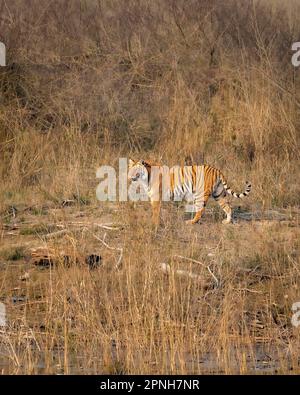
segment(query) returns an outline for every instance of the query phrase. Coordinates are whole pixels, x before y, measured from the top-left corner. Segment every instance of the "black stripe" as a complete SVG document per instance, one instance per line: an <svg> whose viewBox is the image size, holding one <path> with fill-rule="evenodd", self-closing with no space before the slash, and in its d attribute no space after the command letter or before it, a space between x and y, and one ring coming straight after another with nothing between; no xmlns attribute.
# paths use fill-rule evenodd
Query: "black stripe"
<svg viewBox="0 0 300 395"><path fill-rule="evenodd" d="M218 199L223 193L224 191L223 190L216 196L217 195L213 195L214 199Z"/></svg>

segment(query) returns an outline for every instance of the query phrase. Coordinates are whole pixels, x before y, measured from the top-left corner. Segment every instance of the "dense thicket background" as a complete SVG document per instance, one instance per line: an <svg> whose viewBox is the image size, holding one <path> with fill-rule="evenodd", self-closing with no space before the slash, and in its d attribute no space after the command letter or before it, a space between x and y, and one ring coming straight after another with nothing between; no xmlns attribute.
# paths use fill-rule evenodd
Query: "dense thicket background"
<svg viewBox="0 0 300 395"><path fill-rule="evenodd" d="M131 0L127 1L117 0L0 0L0 39L7 47L7 67L0 68L0 148L1 152L0 171L2 195L6 199L28 199L28 189L37 191L33 199L37 199L41 192L60 198L74 193L95 195L95 168L103 162L115 165L117 157L131 155L155 158L172 165L181 161L188 155L192 155L195 161L204 161L223 168L231 183L238 190L247 177L255 184L253 197L264 205L298 205L299 143L300 71L291 64L291 43L300 40L300 1L283 2L274 0Z"/></svg>

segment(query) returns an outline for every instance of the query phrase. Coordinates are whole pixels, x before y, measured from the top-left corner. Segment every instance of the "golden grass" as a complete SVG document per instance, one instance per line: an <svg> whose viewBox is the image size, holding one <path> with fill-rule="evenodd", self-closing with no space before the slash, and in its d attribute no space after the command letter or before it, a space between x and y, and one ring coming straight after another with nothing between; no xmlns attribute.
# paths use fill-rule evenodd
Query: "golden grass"
<svg viewBox="0 0 300 395"><path fill-rule="evenodd" d="M110 217L96 207L92 210L84 209L84 224L76 208L49 209L48 221L70 231L58 239L22 234L22 223L13 236L19 247L25 247L29 259L30 247L43 246L58 255L54 267L35 267L28 259L11 262L4 258L1 274L1 288L2 302L6 303L9 326L1 333L2 353L7 357L2 362L2 371L12 373L151 373L277 373L298 372L299 330L291 324L291 306L297 300L299 292L299 214L286 215L287 221L269 220L246 221L240 218L236 225L222 226L210 210L200 226L191 228L175 217L167 220L156 236L151 235L146 212L132 228L136 213L120 208ZM102 265L93 271L88 268L83 257L92 252L102 255ZM123 217L123 229L109 230L96 225L115 221ZM111 248L123 248L121 265L115 269L121 251L108 249L93 236L103 239L106 233L105 241ZM195 279L175 274L178 269L190 271L200 277ZM168 275L159 269L162 262L170 263L171 271ZM71 259L66 266L61 257L61 250L67 251ZM3 246L11 237L6 229L2 238ZM27 214L26 222L36 223L36 216ZM194 264L183 258L193 258ZM28 273L28 278L24 281L24 273ZM144 214L141 206L138 213Z"/></svg>

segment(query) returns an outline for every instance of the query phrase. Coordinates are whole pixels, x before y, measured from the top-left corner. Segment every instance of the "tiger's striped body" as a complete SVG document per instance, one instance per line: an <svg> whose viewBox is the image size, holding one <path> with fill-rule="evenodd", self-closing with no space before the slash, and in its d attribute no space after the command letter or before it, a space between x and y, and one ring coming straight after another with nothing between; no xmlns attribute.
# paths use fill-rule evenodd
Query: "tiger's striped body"
<svg viewBox="0 0 300 395"><path fill-rule="evenodd" d="M144 161L134 161L130 160L129 163L130 172L132 181L137 181L137 179L141 179L145 180L145 188L150 198L153 210L154 221L158 224L161 200L169 200L180 201L184 199L193 202L193 207L195 214L193 219L187 222L194 224L198 222L203 213L209 197L212 196L220 205L225 212L227 216L223 223L230 223L232 220L232 211L226 196L230 195L236 198L242 198L250 194L251 186L248 182L244 192L239 194L232 191L228 186L225 178L220 170L208 165L174 166L167 175L162 171L155 179L154 172L158 165L154 165Z"/></svg>

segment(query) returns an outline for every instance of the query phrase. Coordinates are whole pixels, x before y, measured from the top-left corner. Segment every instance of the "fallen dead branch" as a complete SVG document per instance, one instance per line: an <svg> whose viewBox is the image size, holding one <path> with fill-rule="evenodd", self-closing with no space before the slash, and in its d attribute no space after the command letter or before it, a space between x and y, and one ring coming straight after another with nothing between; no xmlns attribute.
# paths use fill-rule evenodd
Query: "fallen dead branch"
<svg viewBox="0 0 300 395"><path fill-rule="evenodd" d="M61 230L47 234L43 236L43 237L47 239L54 238L58 236L60 236L69 232L69 230L67 229L63 229Z"/></svg>
<svg viewBox="0 0 300 395"><path fill-rule="evenodd" d="M116 230L121 230L122 228L122 224L120 227L116 227L118 226L113 224L114 223L102 224L94 223L93 226L96 226L104 229L118 231ZM114 226L111 226L112 225Z"/></svg>
<svg viewBox="0 0 300 395"><path fill-rule="evenodd" d="M174 255L173 258L175 258L184 259L193 263L199 264L200 265L206 267L206 268L215 281L217 286L219 286L219 281L217 277L214 274L210 268L210 266L203 263L194 259L186 257L179 255Z"/></svg>
<svg viewBox="0 0 300 395"><path fill-rule="evenodd" d="M262 291L254 290L247 288L233 288L233 290L241 292L247 292L252 293L263 294L263 292Z"/></svg>
<svg viewBox="0 0 300 395"><path fill-rule="evenodd" d="M72 226L87 227L85 228L92 227L99 227L108 230L112 230L116 231L120 230L124 228L124 225L120 224L110 223L89 223L82 221L77 221L75 222L68 222L67 224L68 226Z"/></svg>
<svg viewBox="0 0 300 395"><path fill-rule="evenodd" d="M31 261L35 266L48 267L52 266L61 262L68 267L69 267L72 261L78 263L83 261L83 256L76 254L75 256L73 251L61 251L58 255L55 250L51 248L37 247L39 248L31 248ZM102 256L97 253L93 253L85 256L84 261L88 266L91 270L98 268L102 265ZM23 281L29 278L29 273L25 274L25 275L18 278Z"/></svg>
<svg viewBox="0 0 300 395"><path fill-rule="evenodd" d="M199 275L197 275L191 272L183 270L175 269L174 270L174 271L176 274L186 276L195 280L203 281L203 278ZM160 263L159 265L162 271L169 274L171 271L171 267L169 264L165 263Z"/></svg>

